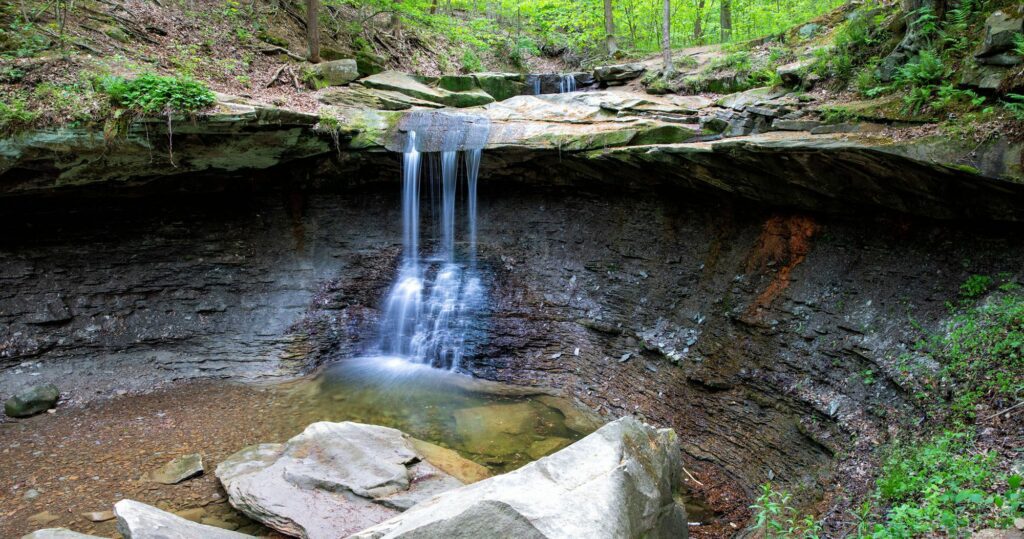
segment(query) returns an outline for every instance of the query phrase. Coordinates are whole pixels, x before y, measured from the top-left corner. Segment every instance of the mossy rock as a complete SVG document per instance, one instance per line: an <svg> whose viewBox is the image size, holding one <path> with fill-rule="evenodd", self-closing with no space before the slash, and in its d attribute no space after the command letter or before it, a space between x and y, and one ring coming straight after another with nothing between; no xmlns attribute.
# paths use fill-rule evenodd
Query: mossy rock
<svg viewBox="0 0 1024 539"><path fill-rule="evenodd" d="M45 411L55 406L60 394L58 388L50 383L31 387L18 393L7 400L4 407L7 416L19 418L32 416Z"/></svg>
<svg viewBox="0 0 1024 539"><path fill-rule="evenodd" d="M358 70L361 77L365 77L383 72L386 59L374 53L366 51L358 51L355 56Z"/></svg>
<svg viewBox="0 0 1024 539"><path fill-rule="evenodd" d="M524 82L525 77L521 74L513 73L476 73L472 75L475 78L476 84L496 100L500 101L526 93L526 86Z"/></svg>
<svg viewBox="0 0 1024 539"><path fill-rule="evenodd" d="M477 84L475 78L470 75L443 75L438 82L438 86L443 89L454 92L463 92L473 90L477 88Z"/></svg>

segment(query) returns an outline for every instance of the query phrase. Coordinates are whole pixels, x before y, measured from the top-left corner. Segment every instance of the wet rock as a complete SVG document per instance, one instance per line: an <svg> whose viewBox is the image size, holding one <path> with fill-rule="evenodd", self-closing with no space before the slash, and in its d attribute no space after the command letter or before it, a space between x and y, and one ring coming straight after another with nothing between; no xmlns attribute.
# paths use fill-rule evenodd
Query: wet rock
<svg viewBox="0 0 1024 539"><path fill-rule="evenodd" d="M316 76L325 82L330 86L343 86L360 77L356 59L339 59L315 64L309 68Z"/></svg>
<svg viewBox="0 0 1024 539"><path fill-rule="evenodd" d="M23 418L38 414L54 407L59 399L60 393L57 387L51 384L44 384L30 387L9 398L4 405L5 414L10 417Z"/></svg>
<svg viewBox="0 0 1024 539"><path fill-rule="evenodd" d="M539 440L531 444L527 450L527 454L534 460L539 459L571 444L571 440L565 438L555 437L551 437L541 440Z"/></svg>
<svg viewBox="0 0 1024 539"><path fill-rule="evenodd" d="M536 397L536 400L550 407L558 410L563 416L564 423L567 428L581 434L588 434L600 428L605 422L595 413L582 407L582 405L577 406L565 399L546 395Z"/></svg>
<svg viewBox="0 0 1024 539"><path fill-rule="evenodd" d="M231 456L218 466L216 473L228 494L231 505L251 518L288 535L306 538L337 538L387 519L422 500L462 485L460 481L431 464L400 431L385 427L348 422L338 423L319 422L311 425L302 433L283 444L263 444L247 448Z"/></svg>
<svg viewBox="0 0 1024 539"><path fill-rule="evenodd" d="M684 538L688 535L685 509L674 501L680 487L681 456L677 438L671 429L655 429L630 417L609 424L565 449L512 472L454 490L424 502L395 518L355 534L356 538L469 537L565 538L580 537L667 537Z"/></svg>
<svg viewBox="0 0 1024 539"><path fill-rule="evenodd" d="M976 57L982 57L991 56L1011 51L1014 47L1014 37L1024 31L1024 17L1010 13L1004 9L993 12L985 21L985 37L982 44L975 54Z"/></svg>
<svg viewBox="0 0 1024 539"><path fill-rule="evenodd" d="M253 537L236 532L200 524L136 501L126 499L115 503L114 510L117 520L117 530L127 539L239 539Z"/></svg>
<svg viewBox="0 0 1024 539"><path fill-rule="evenodd" d="M621 64L597 67L594 71L594 80L601 82L621 82L631 80L640 77L646 70L643 64L637 63L630 63L626 64Z"/></svg>
<svg viewBox="0 0 1024 539"><path fill-rule="evenodd" d="M491 472L485 467L461 456L456 451L414 438L408 438L416 452L433 465L466 484L474 483L487 478L491 476Z"/></svg>
<svg viewBox="0 0 1024 539"><path fill-rule="evenodd" d="M202 455L198 454L189 454L174 459L160 468L149 472L143 476L142 480L170 485L179 483L183 481L197 476L203 473L203 466Z"/></svg>
<svg viewBox="0 0 1024 539"><path fill-rule="evenodd" d="M66 528L48 528L35 531L24 536L20 539L101 539L97 536L84 534L70 530Z"/></svg>

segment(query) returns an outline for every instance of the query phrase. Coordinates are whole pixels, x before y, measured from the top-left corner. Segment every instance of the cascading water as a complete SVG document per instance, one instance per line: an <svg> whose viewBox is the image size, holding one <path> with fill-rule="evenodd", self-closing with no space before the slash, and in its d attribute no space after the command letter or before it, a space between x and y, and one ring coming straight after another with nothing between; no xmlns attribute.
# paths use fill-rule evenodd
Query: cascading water
<svg viewBox="0 0 1024 539"><path fill-rule="evenodd" d="M559 93L576 92L576 79L574 75L568 74L570 75L563 75L560 77L559 88Z"/></svg>
<svg viewBox="0 0 1024 539"><path fill-rule="evenodd" d="M440 151L426 154L428 167L421 167L422 148L426 146L415 130L409 130L403 154L403 256L397 277L386 299L381 329L380 354L390 357L399 357L411 362L452 370L458 370L465 354L466 338L474 315L484 303L484 292L476 267L477 182L482 150L466 144L467 134L453 130L444 135ZM427 256L420 252L419 239L421 184L429 181L431 220L439 220L434 251ZM464 248L456 244L456 198L464 177L466 209ZM459 173L460 156L464 166L464 174Z"/></svg>

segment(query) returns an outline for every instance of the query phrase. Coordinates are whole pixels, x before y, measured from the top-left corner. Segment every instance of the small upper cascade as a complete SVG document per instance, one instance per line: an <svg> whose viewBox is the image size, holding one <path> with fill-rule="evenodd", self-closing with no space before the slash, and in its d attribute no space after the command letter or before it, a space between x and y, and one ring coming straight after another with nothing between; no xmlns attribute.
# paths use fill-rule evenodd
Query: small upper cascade
<svg viewBox="0 0 1024 539"><path fill-rule="evenodd" d="M577 82L575 76L570 74L565 74L561 76L559 86L559 93L567 93L576 91Z"/></svg>
<svg viewBox="0 0 1024 539"><path fill-rule="evenodd" d="M452 115L440 114L415 120L405 126L407 132L403 154L403 185L402 189L403 251L401 266L385 301L379 348L380 354L449 370L458 370L465 355L466 334L470 329L474 314L483 306L485 295L476 267L477 206L476 201L482 143L486 141L486 125L472 119L443 117ZM430 236L422 249L420 242L420 226L424 216L430 220ZM464 214L460 216L457 207L460 194L465 203ZM420 205L427 205L429 212L421 216Z"/></svg>

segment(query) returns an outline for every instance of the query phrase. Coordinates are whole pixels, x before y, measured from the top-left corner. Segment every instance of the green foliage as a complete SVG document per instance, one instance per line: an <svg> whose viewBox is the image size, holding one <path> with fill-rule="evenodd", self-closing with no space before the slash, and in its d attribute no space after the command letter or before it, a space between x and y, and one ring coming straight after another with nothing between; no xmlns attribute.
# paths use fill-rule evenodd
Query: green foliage
<svg viewBox="0 0 1024 539"><path fill-rule="evenodd" d="M767 539L817 539L822 536L822 527L811 515L801 516L799 512L790 505L791 496L788 492L774 490L771 483L766 483L761 486L761 493L751 508L754 514L752 529L757 532L763 533Z"/></svg>
<svg viewBox="0 0 1024 539"><path fill-rule="evenodd" d="M113 76L101 77L97 82L97 89L108 96L112 105L141 114L166 114L177 113L192 114L212 106L216 101L214 94L202 83L187 77L160 76L148 73L131 80Z"/></svg>
<svg viewBox="0 0 1024 539"><path fill-rule="evenodd" d="M1006 95L1007 101L1002 102L1004 106L1018 121L1024 121L1024 95L1012 93Z"/></svg>
<svg viewBox="0 0 1024 539"><path fill-rule="evenodd" d="M887 458L877 481L877 499L887 508L880 522L865 536L877 538L905 538L943 533L953 537L968 535L965 531L991 525L1006 525L1022 512L1022 495L1020 476L1000 477L995 469L994 454L974 450L972 438L963 432L947 431L924 443L908 443L897 446Z"/></svg>
<svg viewBox="0 0 1024 539"><path fill-rule="evenodd" d="M976 274L969 277L960 287L960 293L963 298L976 298L987 292L993 283L992 278L986 275L978 275Z"/></svg>
<svg viewBox="0 0 1024 539"><path fill-rule="evenodd" d="M1014 51L1016 55L1020 56L1024 56L1024 34L1018 34L1014 36Z"/></svg>
<svg viewBox="0 0 1024 539"><path fill-rule="evenodd" d="M462 56L461 61L463 68L466 72L477 72L485 70L483 64L476 52L471 49L465 49Z"/></svg>
<svg viewBox="0 0 1024 539"><path fill-rule="evenodd" d="M301 80L307 87L313 90L319 90L328 87L329 83L319 75L315 69L306 68L302 70Z"/></svg>
<svg viewBox="0 0 1024 539"><path fill-rule="evenodd" d="M6 100L0 100L0 134L8 134L25 127L32 123L39 116L38 112L28 109L25 97L11 96Z"/></svg>
<svg viewBox="0 0 1024 539"><path fill-rule="evenodd" d="M939 89L938 84L947 76L947 70L940 57L932 50L925 49L912 61L900 68L894 82L896 86L906 88L909 92L903 97L906 108L912 115L932 106Z"/></svg>
<svg viewBox="0 0 1024 539"><path fill-rule="evenodd" d="M836 124L848 122L856 120L859 117L847 107L839 106L823 106L820 110L822 121L828 124Z"/></svg>

